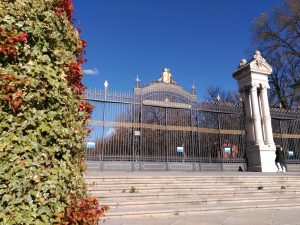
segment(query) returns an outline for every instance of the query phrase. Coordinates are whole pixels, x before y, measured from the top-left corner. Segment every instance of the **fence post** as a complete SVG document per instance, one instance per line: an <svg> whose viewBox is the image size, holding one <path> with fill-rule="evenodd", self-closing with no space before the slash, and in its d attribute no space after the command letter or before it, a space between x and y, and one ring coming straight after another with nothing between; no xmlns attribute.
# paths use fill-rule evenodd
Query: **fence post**
<svg viewBox="0 0 300 225"><path fill-rule="evenodd" d="M104 103L103 101L104 105L103 109L102 122L103 122L102 129L102 143L101 158L101 162L103 162L104 150L104 129L105 123L104 125L105 118L106 104L107 96L108 82L109 81L105 80L104 85Z"/></svg>
<svg viewBox="0 0 300 225"><path fill-rule="evenodd" d="M220 101L221 99L218 93L218 97L217 95L216 99L218 107L217 117L218 121L218 132L219 130L218 134L219 138L218 137L219 141L219 147L220 153L221 167L221 171L223 171L223 153L224 149L222 149L223 145L222 144L221 135L221 131L220 116Z"/></svg>

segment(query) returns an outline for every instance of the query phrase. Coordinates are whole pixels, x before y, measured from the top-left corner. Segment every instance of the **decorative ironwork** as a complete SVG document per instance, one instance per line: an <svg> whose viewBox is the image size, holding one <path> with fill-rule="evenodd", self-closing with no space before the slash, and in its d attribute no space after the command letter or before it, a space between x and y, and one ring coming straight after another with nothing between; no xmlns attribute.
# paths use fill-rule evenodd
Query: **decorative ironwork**
<svg viewBox="0 0 300 225"><path fill-rule="evenodd" d="M225 103L221 101L217 102L197 102L195 92L191 94L185 91L173 81L169 70L162 73L161 80L144 87L136 86L133 94L115 93L117 92L90 90L86 91L86 99L95 107L90 124L92 131L88 139L89 143L96 143L91 148L87 148L86 160L115 161L152 162L159 163L163 162L224 163L245 163L245 151L244 140L245 136L242 106ZM182 147L182 151L178 151L178 147Z"/></svg>
<svg viewBox="0 0 300 225"><path fill-rule="evenodd" d="M142 162L141 167L146 167L150 165L145 163L152 163L161 167L169 167L162 162L215 163L231 163L237 165L241 163L246 163L245 152L245 144L244 111L242 103L234 104L224 102L220 99L214 102L198 102L195 92L189 93L185 91L173 81L169 70L162 73L161 79L149 85L141 87L139 78L132 94L109 91L106 83L104 91L96 90L87 90L84 97L95 107L89 127L93 130L87 140L90 144L86 150L86 159L100 162L119 161ZM287 163L300 163L300 111L286 111L282 109L271 109L272 123L275 143L282 146L286 153Z"/></svg>
<svg viewBox="0 0 300 225"><path fill-rule="evenodd" d="M299 135L300 127L300 110L287 110L280 108L271 108L272 125L273 133L274 140L276 144L282 146L285 155L286 163L291 164L300 164L300 133Z"/></svg>

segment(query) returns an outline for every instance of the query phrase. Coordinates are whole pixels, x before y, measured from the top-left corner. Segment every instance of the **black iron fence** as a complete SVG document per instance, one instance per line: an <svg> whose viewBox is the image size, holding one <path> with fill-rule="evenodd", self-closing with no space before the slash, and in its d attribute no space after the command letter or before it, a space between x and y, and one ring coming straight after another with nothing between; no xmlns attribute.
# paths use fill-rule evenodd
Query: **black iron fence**
<svg viewBox="0 0 300 225"><path fill-rule="evenodd" d="M221 163L245 163L245 140L244 117L242 104L234 105L220 101L212 102L198 102L190 95L174 90L167 89L163 90L154 90L149 92L141 93L128 94L116 92L92 90L86 91L86 99L95 107L92 116L90 123L91 133L87 140L86 159L94 161L171 162Z"/></svg>
<svg viewBox="0 0 300 225"><path fill-rule="evenodd" d="M277 108L275 109L271 109L272 123L273 132L274 140L276 144L282 146L285 154L286 162L289 164L300 164L300 111L288 110Z"/></svg>

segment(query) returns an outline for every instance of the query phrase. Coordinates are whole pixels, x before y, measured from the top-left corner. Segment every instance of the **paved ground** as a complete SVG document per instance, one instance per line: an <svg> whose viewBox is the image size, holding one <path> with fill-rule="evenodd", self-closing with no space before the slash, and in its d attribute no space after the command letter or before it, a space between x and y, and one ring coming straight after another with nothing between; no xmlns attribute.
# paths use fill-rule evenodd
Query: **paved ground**
<svg viewBox="0 0 300 225"><path fill-rule="evenodd" d="M187 216L182 216L162 217L158 218L150 217L146 217L142 219L137 219L133 218L127 219L107 219L99 224L106 225L300 225L300 209L282 209L280 210L270 210L256 211L234 212L229 212L213 213L197 215Z"/></svg>

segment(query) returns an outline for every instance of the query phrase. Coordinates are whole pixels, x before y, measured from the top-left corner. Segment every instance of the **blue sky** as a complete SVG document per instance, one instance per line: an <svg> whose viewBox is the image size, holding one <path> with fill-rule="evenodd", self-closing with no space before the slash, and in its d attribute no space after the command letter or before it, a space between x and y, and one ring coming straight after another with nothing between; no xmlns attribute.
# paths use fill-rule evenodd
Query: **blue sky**
<svg viewBox="0 0 300 225"><path fill-rule="evenodd" d="M102 88L105 80L109 81L109 89L127 92L132 92L137 74L143 82L151 82L159 78L163 67L170 68L175 81L186 90L190 91L192 83L195 82L199 99L203 98L206 90L210 85L219 86L226 90L237 90L236 81L232 78L232 74L242 58L248 58L249 54L245 50L255 48L251 40L250 29L252 25L253 18L273 8L281 0L262 0L258 1L242 0L86 0L73 0L75 9L75 18L82 31L82 36L88 44L86 57L88 61L83 67L90 72L95 70L96 74L85 74L83 81L88 88Z"/></svg>

